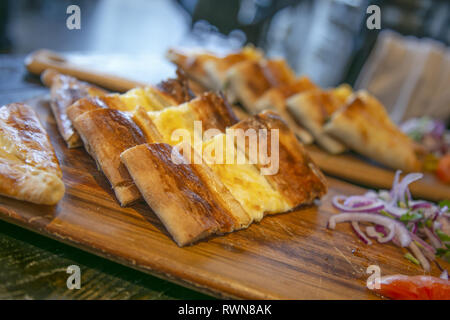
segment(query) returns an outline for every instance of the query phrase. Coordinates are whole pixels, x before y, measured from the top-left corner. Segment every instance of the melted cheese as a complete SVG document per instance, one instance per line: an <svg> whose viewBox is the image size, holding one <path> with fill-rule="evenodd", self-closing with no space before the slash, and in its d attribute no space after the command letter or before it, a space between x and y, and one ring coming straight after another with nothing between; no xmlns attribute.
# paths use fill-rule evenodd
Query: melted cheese
<svg viewBox="0 0 450 320"><path fill-rule="evenodd" d="M289 205L278 191L274 190L265 178L260 173L254 165L247 163L249 162L245 155L235 148L234 144L226 145L226 134L220 134L203 143L203 159L218 177L244 209L255 221L260 221L263 217L265 213L280 213L291 209ZM235 160L233 164L226 164L226 152L232 155L230 148L234 148ZM220 155L215 156L218 147L225 151L222 154L222 160ZM237 164L236 159L245 159L245 164Z"/></svg>
<svg viewBox="0 0 450 320"><path fill-rule="evenodd" d="M194 139L194 134L200 135L197 141L201 141L201 133L194 133L194 122L196 119L191 109L188 104L184 104L176 107L168 107L160 111L152 112L147 112L161 134L164 142L168 143L172 145L176 145L181 142L187 142L193 145ZM184 130L185 136L176 136L177 133L182 133L181 129ZM174 133L176 129L178 131Z"/></svg>
<svg viewBox="0 0 450 320"><path fill-rule="evenodd" d="M121 111L134 111L137 106L141 106L147 111L152 111L160 109L159 105L155 104L153 100L149 98L145 89L141 88L135 88L119 96L121 100L125 106L125 110Z"/></svg>

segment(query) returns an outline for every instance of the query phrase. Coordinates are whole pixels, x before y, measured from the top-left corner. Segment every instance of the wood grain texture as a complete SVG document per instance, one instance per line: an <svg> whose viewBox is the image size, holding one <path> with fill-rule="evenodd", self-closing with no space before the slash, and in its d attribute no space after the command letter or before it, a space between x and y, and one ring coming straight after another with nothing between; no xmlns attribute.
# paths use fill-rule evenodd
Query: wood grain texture
<svg viewBox="0 0 450 320"><path fill-rule="evenodd" d="M142 202L127 208L120 208L103 174L97 170L94 162L83 149L68 150L58 132L45 99L32 102L50 135L63 170L67 191L62 201L56 207L40 206L0 197L0 218L131 267L219 297L262 299L371 299L378 298L366 289L365 282L368 276L365 272L368 265L380 265L382 275L401 273L410 275L423 274L422 269L403 258L402 249L389 245L365 245L357 239L346 224L338 225L334 232L325 228L328 217L335 212L331 205L331 197L337 194L353 194L364 193L364 189L330 178L330 190L319 206L310 206L290 213L271 216L245 230L219 237L210 238L190 247L178 248L151 210ZM433 264L432 275L439 275L439 271ZM447 269L449 264L442 263Z"/></svg>
<svg viewBox="0 0 450 320"><path fill-rule="evenodd" d="M330 175L373 188L390 189L395 173L395 171L381 167L357 156L347 153L339 155L334 155L330 154L316 146L312 145L306 147L310 155L320 168L326 173ZM450 185L442 182L435 176L430 173L425 173L424 178L412 184L410 187L413 197L435 201L450 199Z"/></svg>

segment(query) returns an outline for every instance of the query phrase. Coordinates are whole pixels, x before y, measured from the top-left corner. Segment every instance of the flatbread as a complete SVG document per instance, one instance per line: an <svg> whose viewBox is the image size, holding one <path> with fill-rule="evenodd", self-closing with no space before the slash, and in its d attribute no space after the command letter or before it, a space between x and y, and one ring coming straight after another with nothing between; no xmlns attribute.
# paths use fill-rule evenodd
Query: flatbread
<svg viewBox="0 0 450 320"><path fill-rule="evenodd" d="M81 98L86 97L100 96L106 94L107 92L95 86L77 79L73 77L59 73L56 70L48 69L43 72L41 77L42 81L50 88L50 105L58 127L58 129L61 135L66 142L69 148L74 148L82 146L82 142L79 136L75 131L70 120L67 116L67 108Z"/></svg>
<svg viewBox="0 0 450 320"><path fill-rule="evenodd" d="M392 169L400 169L406 171L415 171L420 170L420 163L414 151L413 143L410 138L400 131L392 121L381 103L374 97L365 91L358 91L354 96L345 106L334 113L328 123L324 126L325 132L340 140L351 149Z"/></svg>
<svg viewBox="0 0 450 320"><path fill-rule="evenodd" d="M0 194L9 197L39 204L54 205L63 197L65 189L62 179L62 172L47 133L41 124L37 115L32 108L24 104L15 103L0 107Z"/></svg>

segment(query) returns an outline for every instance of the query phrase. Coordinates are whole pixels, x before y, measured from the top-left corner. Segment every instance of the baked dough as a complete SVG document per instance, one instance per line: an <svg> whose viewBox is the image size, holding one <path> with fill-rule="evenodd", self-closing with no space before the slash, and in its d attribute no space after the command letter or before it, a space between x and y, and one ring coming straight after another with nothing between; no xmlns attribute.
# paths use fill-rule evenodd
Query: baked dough
<svg viewBox="0 0 450 320"><path fill-rule="evenodd" d="M406 171L415 171L420 170L420 163L414 151L413 143L410 138L400 131L392 121L381 103L374 97L365 91L358 91L349 101L345 106L334 113L329 122L324 126L325 132L335 137L347 145L351 149L392 169L400 169Z"/></svg>
<svg viewBox="0 0 450 320"><path fill-rule="evenodd" d="M191 51L171 49L167 52L167 58L174 63L180 68L185 71L188 76L210 90L222 90L226 76L227 71L235 64L245 61L257 61L263 59L263 53L252 46L247 46L238 52L234 52L224 56L218 56L206 51Z"/></svg>
<svg viewBox="0 0 450 320"><path fill-rule="evenodd" d="M278 172L264 175L264 176L274 189L282 195L291 208L295 208L301 205L309 204L326 194L328 189L326 179L318 167L309 156L303 146L296 138L283 119L275 112L269 110L243 120L230 128L235 129L243 129L244 131L249 129L260 130L266 130L267 134L267 154L268 160L278 161ZM278 159L275 157L271 157L271 152L272 130L278 130ZM267 159L254 159L255 165L261 172L272 167L276 168L272 162L264 163ZM245 153L249 158L249 143L245 143Z"/></svg>
<svg viewBox="0 0 450 320"><path fill-rule="evenodd" d="M348 90L347 85L326 91L319 88L299 93L291 97L287 101L287 107L297 120L312 134L319 145L331 154L338 154L343 152L347 149L345 145L336 139L325 133L323 127L327 120L331 117L333 113L345 104L345 101L351 93L351 88L346 98L345 94Z"/></svg>
<svg viewBox="0 0 450 320"><path fill-rule="evenodd" d="M91 96L100 96L106 94L106 91L85 82L80 81L70 76L59 73L52 69L46 69L41 76L42 81L49 87L51 96L50 101L50 105L58 127L58 129L61 135L66 142L69 148L73 148L82 146L82 142L78 134L75 132L71 122L67 116L67 108L81 98Z"/></svg>
<svg viewBox="0 0 450 320"><path fill-rule="evenodd" d="M0 108L0 194L6 196L39 204L54 205L64 196L65 188L62 179L62 172L48 136L33 109L25 104L13 103Z"/></svg>
<svg viewBox="0 0 450 320"><path fill-rule="evenodd" d="M185 163L185 159L177 150L168 144L158 143L156 144L145 144L129 149L122 153L121 158L126 166L143 196L146 201L160 219L179 246L184 246L214 233L230 232L236 229L247 226L249 222L248 216L209 169L201 164L196 165Z"/></svg>
<svg viewBox="0 0 450 320"><path fill-rule="evenodd" d="M139 128L126 113L117 110L104 108L97 108L83 113L74 119L73 122L75 128L82 138L86 150L95 160L99 169L101 169L110 183L121 205L125 206L134 202L140 198L140 194L127 170L120 160L120 154L127 149L146 142L146 138Z"/></svg>

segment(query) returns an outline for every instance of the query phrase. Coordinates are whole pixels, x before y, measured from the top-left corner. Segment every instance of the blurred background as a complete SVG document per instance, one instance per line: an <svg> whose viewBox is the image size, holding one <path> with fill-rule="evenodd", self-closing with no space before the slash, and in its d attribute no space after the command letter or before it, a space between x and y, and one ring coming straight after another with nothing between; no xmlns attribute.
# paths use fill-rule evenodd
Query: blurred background
<svg viewBox="0 0 450 320"><path fill-rule="evenodd" d="M395 106L392 95L402 90L397 83L416 77L409 89L414 91L414 86L424 86L420 75L427 70L436 70L437 74L427 77L426 87L439 87L442 95L446 95L450 67L448 49L450 41L450 0L391 0L387 1L349 0L242 0L136 0L130 1L111 0L0 0L0 52L23 54L43 47L60 52L99 54L133 55L146 57L146 67L160 74L159 80L174 67L165 64L164 54L169 46L200 46L219 51L229 51L250 42L264 49L269 56L283 56L298 74L305 74L324 87L334 86L343 82L370 89L391 109ZM66 26L66 8L74 3L81 8L81 30L69 30ZM366 26L366 21L370 14L366 13L368 5L377 4L381 9L381 30L369 30ZM447 112L436 115L448 119L448 93L445 98L439 97L439 108L447 108ZM385 78L386 71L402 76ZM427 94L422 94L422 99L436 94L427 89ZM410 71L421 67L422 69L411 75ZM385 35L384 40L378 41L380 33ZM111 60L103 66L107 69L111 66ZM103 61L92 59L101 67ZM373 72L374 66L378 66L379 74ZM396 118L403 118L404 110ZM387 85L392 89L385 93ZM382 32L387 29L395 32Z"/></svg>

